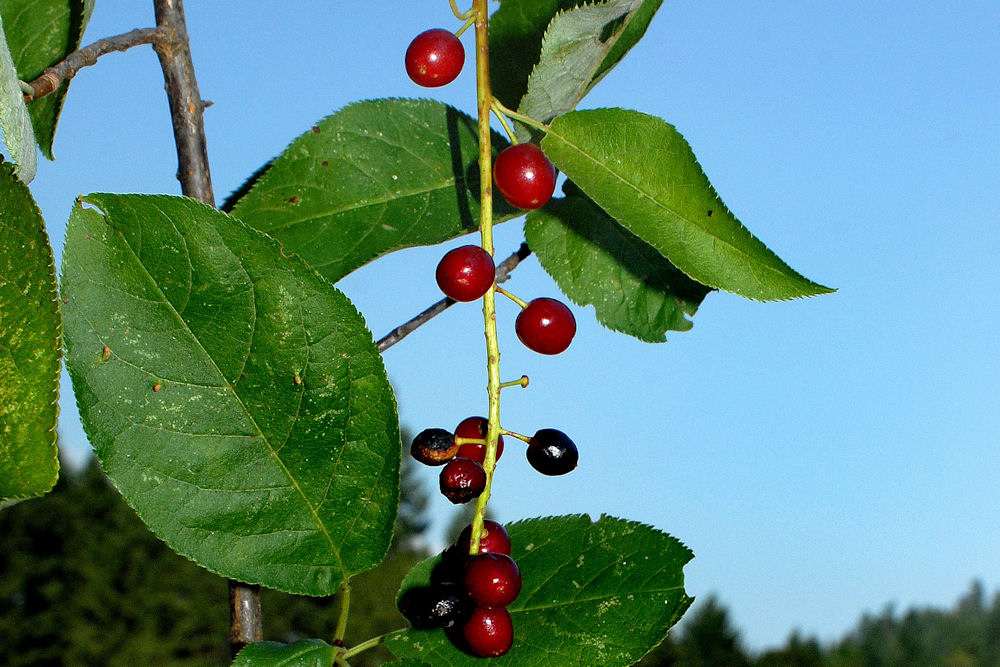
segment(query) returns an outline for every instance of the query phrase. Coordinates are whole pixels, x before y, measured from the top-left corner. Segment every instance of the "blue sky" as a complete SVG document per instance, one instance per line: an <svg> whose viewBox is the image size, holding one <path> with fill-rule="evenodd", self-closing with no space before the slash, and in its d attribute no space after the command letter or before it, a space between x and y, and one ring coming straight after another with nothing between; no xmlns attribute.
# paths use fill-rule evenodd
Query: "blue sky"
<svg viewBox="0 0 1000 667"><path fill-rule="evenodd" d="M518 456L503 457L490 506L500 520L565 513L609 514L643 521L678 536L697 554L686 570L689 594L719 593L754 648L781 643L793 628L831 639L886 603L948 605L978 576L991 591L999 588L1000 338L997 334L1000 237L1000 6L971 0L963 2L664 2L645 39L581 106L626 106L662 117L683 132L722 198L747 227L801 273L840 291L810 300L762 304L725 294L709 295L688 331L656 346L601 329L589 308L574 308L581 329L570 351L551 359L525 351L513 337L514 305L500 303L503 377L531 376L530 388L504 392L503 425L523 433L550 426L569 432L581 449L581 467L566 478L541 478ZM202 96L214 102L206 117L216 196L220 200L316 120L355 100L377 97L434 97L473 111L474 79L470 66L449 88L420 90L406 78L401 57L412 36L427 28L454 25L447 1L357 3L293 1L277 3L187 2L188 23ZM42 162L32 190L48 222L59 262L65 221L75 195L94 191L178 193L170 125L156 57L147 47L108 56L74 80L56 138L56 163ZM486 411L484 354L478 308L458 305L385 354L405 428L452 427L466 416ZM378 337L440 297L432 275L441 253L458 242L398 253L350 275L341 284ZM99 1L85 42L153 23L151 3ZM519 267L508 287L523 297L558 294L534 258ZM61 433L70 452L87 451L64 378ZM506 255L521 242L519 220L497 229L498 255ZM443 526L454 509L441 498L431 508Z"/></svg>

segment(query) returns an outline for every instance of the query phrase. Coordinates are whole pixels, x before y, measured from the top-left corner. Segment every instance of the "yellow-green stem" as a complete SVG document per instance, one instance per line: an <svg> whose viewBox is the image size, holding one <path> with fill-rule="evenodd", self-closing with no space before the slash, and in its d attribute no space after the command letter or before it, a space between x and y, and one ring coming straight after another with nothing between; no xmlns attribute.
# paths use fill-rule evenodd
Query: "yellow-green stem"
<svg viewBox="0 0 1000 667"><path fill-rule="evenodd" d="M492 210L492 156L490 115L493 101L489 72L488 0L474 0L473 7L476 16L475 29L479 152L479 168L481 195L480 229L482 246L489 254L494 254ZM484 328L486 341L488 370L489 423L484 464L487 477L486 486L478 499L472 523L470 553L478 553L481 533L491 490L492 478L495 467L497 442L500 430L499 409L500 385L499 360L500 356L497 338L495 300L495 288L491 288L483 297Z"/></svg>
<svg viewBox="0 0 1000 667"><path fill-rule="evenodd" d="M335 629L334 642L339 643L343 642L346 631L349 613L351 592L350 584L345 580L340 586L341 598L341 607L337 625Z"/></svg>

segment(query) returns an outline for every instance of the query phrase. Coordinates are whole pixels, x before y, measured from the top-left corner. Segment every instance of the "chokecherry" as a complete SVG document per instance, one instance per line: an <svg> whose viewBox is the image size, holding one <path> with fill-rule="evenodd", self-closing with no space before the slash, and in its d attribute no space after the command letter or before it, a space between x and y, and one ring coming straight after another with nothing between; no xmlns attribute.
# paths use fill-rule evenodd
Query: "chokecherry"
<svg viewBox="0 0 1000 667"><path fill-rule="evenodd" d="M516 333L525 346L538 353L552 355L561 353L568 348L576 332L575 318L567 306L558 300L543 297L532 300L518 315L515 324Z"/></svg>
<svg viewBox="0 0 1000 667"><path fill-rule="evenodd" d="M461 41L452 33L443 29L431 29L417 35L410 44L405 55L405 65L408 76L417 84L426 87L440 87L452 82L460 73L465 63L465 52Z"/></svg>
<svg viewBox="0 0 1000 667"><path fill-rule="evenodd" d="M527 460L534 469L543 474L551 476L566 474L574 469L578 463L578 449L571 439L564 433L555 429L548 428L538 430L528 443L527 454Z"/></svg>
<svg viewBox="0 0 1000 667"><path fill-rule="evenodd" d="M487 435L488 421L485 417L474 416L466 418L455 428L455 438L485 439ZM482 464L485 460L486 445L477 443L465 443L459 445L457 456L473 459ZM504 448L503 435L498 437L495 459L499 460Z"/></svg>
<svg viewBox="0 0 1000 667"><path fill-rule="evenodd" d="M484 532L481 536L479 546L479 553L494 553L510 555L511 546L509 536L502 525L494 521L486 519L483 523ZM472 528L471 524L463 529L456 543L460 553L469 554L471 548Z"/></svg>
<svg viewBox="0 0 1000 667"><path fill-rule="evenodd" d="M462 586L453 582L434 583L431 587L416 587L408 589L399 600L399 609L414 627L423 629L440 628L447 628L465 623L474 609L474 605Z"/></svg>
<svg viewBox="0 0 1000 667"><path fill-rule="evenodd" d="M464 458L454 458L445 465L440 474L439 481L440 492L454 504L463 504L479 496L485 488L486 482L486 474L482 466L478 462Z"/></svg>
<svg viewBox="0 0 1000 667"><path fill-rule="evenodd" d="M435 466L444 464L455 457L458 450L453 434L443 429L437 428L431 428L423 430L413 439L410 450L411 456L418 461L427 465Z"/></svg>
<svg viewBox="0 0 1000 667"><path fill-rule="evenodd" d="M494 553L481 553L469 557L465 570L464 582L466 592L479 607L506 607L516 599L522 587L522 578L516 563L509 555Z"/></svg>
<svg viewBox="0 0 1000 667"><path fill-rule="evenodd" d="M462 634L470 650L482 657L498 657L503 655L511 648L513 641L513 626L510 614L506 609L502 608L476 608L462 629Z"/></svg>
<svg viewBox="0 0 1000 667"><path fill-rule="evenodd" d="M466 245L451 250L442 257L436 269L436 281L443 293L456 301L465 302L473 301L483 296L495 281L495 264L492 256L479 245Z"/></svg>
<svg viewBox="0 0 1000 667"><path fill-rule="evenodd" d="M541 207L551 198L555 188L556 178L556 170L537 144L523 143L508 147L499 154L494 164L494 181L501 195L512 205L522 209L532 210Z"/></svg>

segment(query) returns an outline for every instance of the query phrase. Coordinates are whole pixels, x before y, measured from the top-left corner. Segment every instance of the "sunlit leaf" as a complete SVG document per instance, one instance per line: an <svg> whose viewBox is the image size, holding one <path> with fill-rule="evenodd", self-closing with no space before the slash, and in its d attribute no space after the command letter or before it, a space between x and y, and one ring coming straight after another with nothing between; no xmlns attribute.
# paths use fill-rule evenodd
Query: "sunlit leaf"
<svg viewBox="0 0 1000 667"><path fill-rule="evenodd" d="M687 142L672 126L658 118L633 111L615 109L570 112L553 120L541 146L551 161L620 224L664 255L672 263L697 282L761 301L785 299L821 294L833 291L800 275L751 234L725 206L704 174Z"/></svg>
<svg viewBox="0 0 1000 667"><path fill-rule="evenodd" d="M13 173L13 165L0 162L0 308L0 500L41 495L51 489L58 475L56 444L57 397L61 352L60 322L53 257L41 215L28 189Z"/></svg>
<svg viewBox="0 0 1000 667"><path fill-rule="evenodd" d="M507 526L514 558L524 579L520 597L508 607L514 623L514 645L506 655L495 660L495 664L528 667L548 665L613 667L631 665L662 639L692 601L684 592L683 568L693 554L675 538L638 523L603 516L596 524L584 515L522 521ZM476 666L483 661L462 651L440 630L408 630L388 636L386 645L398 657L420 660L435 666ZM401 596L413 589L429 585L435 567L441 567L440 557L420 563L403 582Z"/></svg>
<svg viewBox="0 0 1000 667"><path fill-rule="evenodd" d="M295 253L333 282L373 259L400 248L438 243L477 230L479 215L478 138L475 119L443 104L424 100L387 99L356 103L321 121L297 139L258 177L250 190L234 204L231 214L280 241L286 252ZM494 217L497 222L521 215L496 197ZM495 154L508 144L495 132L492 139Z"/></svg>
<svg viewBox="0 0 1000 667"><path fill-rule="evenodd" d="M109 477L152 530L178 552L227 577L295 593L330 595L350 575L369 569L381 560L389 544L398 499L399 435L394 399L381 360L361 316L344 296L296 258L283 256L277 243L216 210L180 196L89 195L74 210L68 226L62 281L68 363L85 429Z"/></svg>

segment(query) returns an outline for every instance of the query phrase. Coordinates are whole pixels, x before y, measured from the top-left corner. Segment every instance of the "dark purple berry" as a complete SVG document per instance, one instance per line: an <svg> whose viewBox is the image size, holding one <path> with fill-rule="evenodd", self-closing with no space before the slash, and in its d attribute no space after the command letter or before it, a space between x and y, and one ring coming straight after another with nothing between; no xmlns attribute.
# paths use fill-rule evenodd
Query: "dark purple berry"
<svg viewBox="0 0 1000 667"><path fill-rule="evenodd" d="M565 474L573 470L578 465L578 450L572 440L564 433L557 429L541 429L529 440L527 451L527 460L534 469L543 474L552 476Z"/></svg>
<svg viewBox="0 0 1000 667"><path fill-rule="evenodd" d="M478 497L485 490L486 480L486 474L481 464L470 459L462 458L454 458L446 464L439 477L439 484L442 494L454 504L463 504Z"/></svg>

